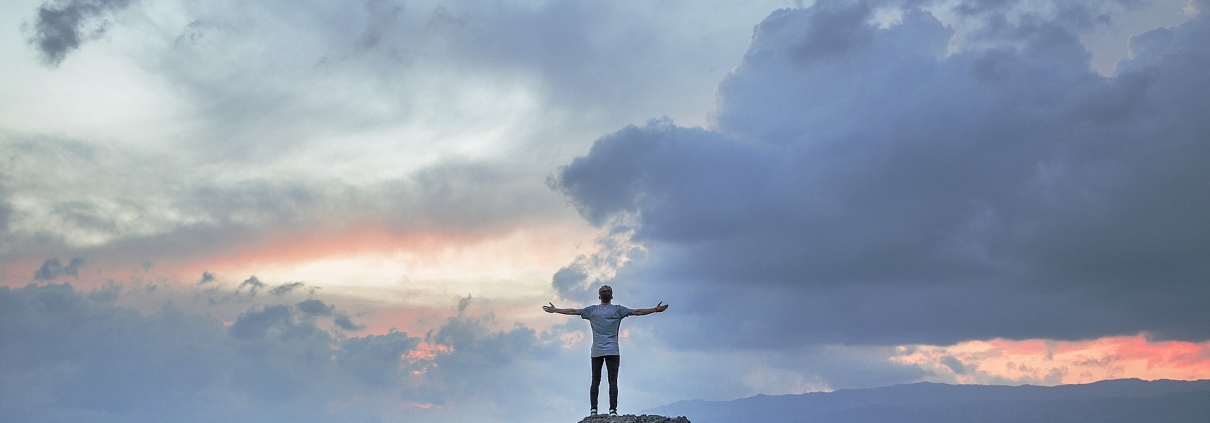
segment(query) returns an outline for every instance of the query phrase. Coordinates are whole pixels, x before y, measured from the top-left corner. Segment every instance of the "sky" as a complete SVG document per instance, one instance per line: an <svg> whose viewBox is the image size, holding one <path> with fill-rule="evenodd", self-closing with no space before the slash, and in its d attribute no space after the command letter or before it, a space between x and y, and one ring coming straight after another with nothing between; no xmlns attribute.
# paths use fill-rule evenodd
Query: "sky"
<svg viewBox="0 0 1210 423"><path fill-rule="evenodd" d="M0 413L16 422L203 421L403 422L574 421L587 411L589 325L577 319L542 312L540 306L580 307L594 303L597 286L612 284L617 303L637 308L669 303L668 312L624 320L621 411L632 413L683 399L717 400L920 382L1052 385L1131 377L1150 379L1210 379L1210 219L1210 3L1204 0L526 1L367 1L17 0L0 3L0 319Z"/></svg>

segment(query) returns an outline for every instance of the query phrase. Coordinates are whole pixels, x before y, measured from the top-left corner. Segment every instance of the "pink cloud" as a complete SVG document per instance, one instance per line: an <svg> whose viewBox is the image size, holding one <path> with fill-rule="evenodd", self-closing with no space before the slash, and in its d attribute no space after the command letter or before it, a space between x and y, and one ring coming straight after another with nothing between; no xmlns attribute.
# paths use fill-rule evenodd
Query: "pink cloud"
<svg viewBox="0 0 1210 423"><path fill-rule="evenodd" d="M969 341L949 346L900 346L901 355L894 357L894 361L919 365L934 372L939 380L961 383L1022 383L1047 385L1094 382L1100 380L1123 378L1193 380L1210 378L1210 342L1166 341L1151 341L1144 335L1108 337L1085 341L1019 340L994 339L987 341Z"/></svg>

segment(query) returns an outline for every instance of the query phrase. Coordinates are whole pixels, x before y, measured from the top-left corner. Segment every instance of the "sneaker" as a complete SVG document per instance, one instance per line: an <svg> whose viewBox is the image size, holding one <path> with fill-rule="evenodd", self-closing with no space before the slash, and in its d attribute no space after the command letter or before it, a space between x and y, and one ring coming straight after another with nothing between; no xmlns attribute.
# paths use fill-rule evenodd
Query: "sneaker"
<svg viewBox="0 0 1210 423"><path fill-rule="evenodd" d="M609 411L609 415L612 416L617 416L618 414L616 410L617 409L610 409Z"/></svg>
<svg viewBox="0 0 1210 423"><path fill-rule="evenodd" d="M590 416L595 416L598 414L597 409L594 408L590 410Z"/></svg>

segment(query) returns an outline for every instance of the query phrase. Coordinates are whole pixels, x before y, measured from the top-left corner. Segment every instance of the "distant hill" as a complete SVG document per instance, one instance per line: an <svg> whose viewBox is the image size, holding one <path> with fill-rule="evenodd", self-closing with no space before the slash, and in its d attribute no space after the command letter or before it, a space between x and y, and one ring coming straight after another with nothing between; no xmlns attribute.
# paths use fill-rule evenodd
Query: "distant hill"
<svg viewBox="0 0 1210 423"><path fill-rule="evenodd" d="M773 396L761 395L729 401L683 401L651 409L645 412L686 416L695 423L976 423L1007 423L1012 422L1053 423L1201 423L1210 422L1210 380L1188 381L1121 379L1085 384L1048 387L1026 385L1022 386L955 385L932 383L919 383L867 389L850 389L831 392Z"/></svg>

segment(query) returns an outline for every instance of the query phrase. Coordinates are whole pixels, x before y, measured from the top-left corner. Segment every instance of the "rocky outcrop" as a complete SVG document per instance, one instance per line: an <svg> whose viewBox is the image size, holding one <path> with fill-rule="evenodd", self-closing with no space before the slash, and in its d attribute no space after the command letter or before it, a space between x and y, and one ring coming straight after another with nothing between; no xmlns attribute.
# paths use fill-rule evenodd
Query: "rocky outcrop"
<svg viewBox="0 0 1210 423"><path fill-rule="evenodd" d="M645 415L624 415L614 416L602 415L590 416L583 419L578 423L692 423L684 416L672 418L663 416L643 414Z"/></svg>

